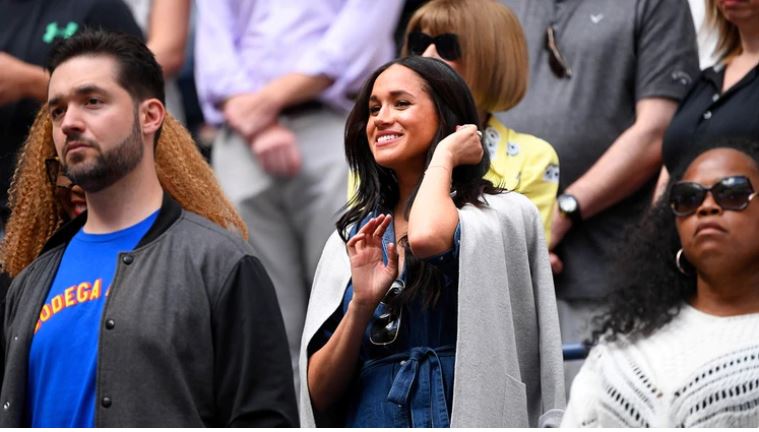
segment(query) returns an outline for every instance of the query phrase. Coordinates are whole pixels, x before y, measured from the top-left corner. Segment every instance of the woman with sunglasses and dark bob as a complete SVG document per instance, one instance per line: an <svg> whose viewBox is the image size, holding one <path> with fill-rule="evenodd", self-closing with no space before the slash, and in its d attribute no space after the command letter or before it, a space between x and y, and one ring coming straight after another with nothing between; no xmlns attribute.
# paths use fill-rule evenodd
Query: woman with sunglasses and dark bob
<svg viewBox="0 0 759 432"><path fill-rule="evenodd" d="M619 260L615 288L608 311L597 319L593 338L597 343L573 383L569 404L561 426L639 427L759 427L759 245L759 201L756 197L759 184L759 142L733 140L712 144L686 159L684 172L674 173L673 180L662 198L632 234Z"/></svg>
<svg viewBox="0 0 759 432"><path fill-rule="evenodd" d="M561 349L554 291L540 219L535 207L521 194L505 193L482 178L490 163L477 129L477 110L465 82L454 70L438 60L414 56L387 63L371 75L361 91L346 124L346 154L351 169L358 175L359 187L325 247L315 278L302 341L300 405L302 426L397 427L461 427L558 425L564 403Z"/></svg>
<svg viewBox="0 0 759 432"><path fill-rule="evenodd" d="M478 124L484 131L483 141L492 163L484 177L497 185L524 194L537 206L541 216L547 242L549 239L553 209L555 205L559 178L559 161L556 152L549 143L534 136L515 131L500 121L493 113L508 110L517 105L526 93L529 73L527 46L522 26L512 11L498 0L432 0L420 7L412 16L407 27L403 55L419 55L441 59L462 75L472 92L478 111Z"/></svg>

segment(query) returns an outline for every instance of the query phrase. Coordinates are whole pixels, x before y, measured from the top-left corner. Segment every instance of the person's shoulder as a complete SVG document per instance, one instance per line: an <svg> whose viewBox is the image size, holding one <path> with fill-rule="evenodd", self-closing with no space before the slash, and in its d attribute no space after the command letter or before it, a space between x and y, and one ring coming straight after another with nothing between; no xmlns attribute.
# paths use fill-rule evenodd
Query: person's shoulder
<svg viewBox="0 0 759 432"><path fill-rule="evenodd" d="M51 272L55 271L54 266L56 257L62 253L61 249L65 248L65 245L60 245L45 252L36 258L9 281L5 295L7 300L18 297L21 292L29 290L41 289L41 285L38 280Z"/></svg>
<svg viewBox="0 0 759 432"><path fill-rule="evenodd" d="M174 228L174 235L182 241L195 248L204 248L216 250L223 249L243 255L252 255L252 250L248 242L244 240L240 234L226 229L203 216L184 209Z"/></svg>
<svg viewBox="0 0 759 432"><path fill-rule="evenodd" d="M510 133L509 137L510 141L520 144L520 149L524 152L526 160L544 160L546 159L558 162L558 155L553 146L545 140L533 135L516 131L510 129Z"/></svg>
<svg viewBox="0 0 759 432"><path fill-rule="evenodd" d="M487 207L494 210L499 214L508 217L522 217L537 218L539 215L535 206L525 195L517 192L505 192L496 194L487 194L483 195L483 199Z"/></svg>
<svg viewBox="0 0 759 432"><path fill-rule="evenodd" d="M525 159L549 159L558 161L558 156L553 146L545 140L531 134L520 132L511 128L494 115L493 115L487 124L488 128L495 132L501 141L510 144L517 144L519 153L523 154Z"/></svg>
<svg viewBox="0 0 759 432"><path fill-rule="evenodd" d="M635 345L624 335L616 335L614 339L604 336L591 347L585 360L585 364L592 370L597 371L603 368L605 363L610 361L614 362L617 356L630 357L630 351L635 349Z"/></svg>
<svg viewBox="0 0 759 432"><path fill-rule="evenodd" d="M686 0L637 0L635 7L637 11L638 25L645 25L649 22L658 22L669 19L683 20L687 19L692 23L690 6ZM673 33L672 28L660 29L664 34ZM696 36L694 31L693 37L694 41Z"/></svg>

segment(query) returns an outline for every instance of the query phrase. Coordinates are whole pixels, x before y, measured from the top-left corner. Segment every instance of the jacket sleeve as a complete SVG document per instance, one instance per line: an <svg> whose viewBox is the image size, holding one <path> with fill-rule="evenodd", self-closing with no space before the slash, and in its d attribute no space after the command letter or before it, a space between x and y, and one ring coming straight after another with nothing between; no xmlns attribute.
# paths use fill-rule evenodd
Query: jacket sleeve
<svg viewBox="0 0 759 432"><path fill-rule="evenodd" d="M246 255L234 267L213 306L213 328L215 356L214 376L218 426L237 427L298 427L298 417L291 364L283 321L271 280L260 262L254 256Z"/></svg>
<svg viewBox="0 0 759 432"><path fill-rule="evenodd" d="M526 219L526 235L535 304L537 312L539 335L540 369L540 379L542 406L541 413L538 423L538 427L558 427L566 405L564 383L562 346L556 299L549 259L541 223L536 214L532 217Z"/></svg>
<svg viewBox="0 0 759 432"><path fill-rule="evenodd" d="M5 368L5 357L6 335L7 324L5 322L7 301L6 300L11 282L10 276L0 270L0 315L0 323L3 323L3 330L1 335L0 333L0 353L2 353L2 365L1 363L2 370L4 373ZM2 376L5 374L0 372L0 386L2 383Z"/></svg>

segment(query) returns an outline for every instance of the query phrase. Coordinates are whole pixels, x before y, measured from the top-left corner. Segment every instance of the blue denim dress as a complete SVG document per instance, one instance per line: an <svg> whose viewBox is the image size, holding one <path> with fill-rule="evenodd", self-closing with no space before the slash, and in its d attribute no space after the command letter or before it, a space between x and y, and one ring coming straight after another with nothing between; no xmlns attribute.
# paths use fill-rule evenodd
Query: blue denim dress
<svg viewBox="0 0 759 432"><path fill-rule="evenodd" d="M461 227L457 227L454 237L454 247L448 252L425 260L440 269L443 275L440 296L434 306L424 305L421 296L402 307L400 328L396 340L389 345L379 346L370 342L371 322L364 336L359 356L360 370L348 390L344 399L346 427L449 427L452 404L456 336L457 312L458 256ZM322 327L309 347L309 352L313 353L326 343L346 312L353 295L353 284L349 282L341 306ZM396 241L392 223L383 235L383 257L387 263L387 244ZM384 305L380 304L373 314L376 320L384 311ZM399 278L405 281L405 274Z"/></svg>

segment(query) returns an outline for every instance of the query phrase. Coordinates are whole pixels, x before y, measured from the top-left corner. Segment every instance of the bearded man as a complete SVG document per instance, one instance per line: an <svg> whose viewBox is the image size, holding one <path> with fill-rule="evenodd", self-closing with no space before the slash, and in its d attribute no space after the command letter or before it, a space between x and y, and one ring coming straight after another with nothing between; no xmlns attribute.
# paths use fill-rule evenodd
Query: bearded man
<svg viewBox="0 0 759 432"><path fill-rule="evenodd" d="M87 211L54 233L37 259L16 274L13 252L4 244L0 262L15 277L7 298L4 334L5 351L0 414L1 427L106 427L297 426L297 415L284 327L270 279L244 239L246 227L233 223L239 216L226 219L209 207L207 218L187 210L224 202L214 181L174 169L174 180L161 182L156 148L165 118L162 71L151 53L138 38L102 32L85 32L64 41L52 52L47 104L38 118L46 115L59 168L84 190ZM56 184L50 184L46 192L26 191L14 181L11 204L13 212L36 200L23 198L24 193L50 198ZM28 151L42 141L31 135L21 158L17 176L42 153ZM13 239L14 222L21 223L12 212L8 234Z"/></svg>

